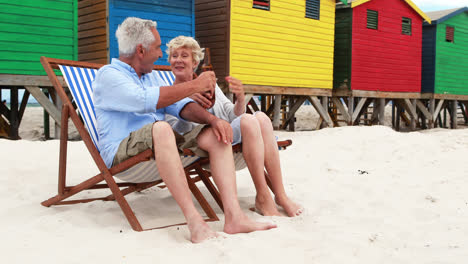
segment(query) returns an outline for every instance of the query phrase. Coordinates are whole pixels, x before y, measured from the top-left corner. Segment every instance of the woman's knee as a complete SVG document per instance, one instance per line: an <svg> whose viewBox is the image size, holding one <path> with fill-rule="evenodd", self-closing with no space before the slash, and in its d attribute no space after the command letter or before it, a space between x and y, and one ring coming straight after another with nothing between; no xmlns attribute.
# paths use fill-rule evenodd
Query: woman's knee
<svg viewBox="0 0 468 264"><path fill-rule="evenodd" d="M249 114L243 114L240 121L240 125L242 130L249 129L253 129L258 128L258 122L256 118L253 115Z"/></svg>
<svg viewBox="0 0 468 264"><path fill-rule="evenodd" d="M272 130L272 124L271 120L265 113L261 112L256 112L255 115L255 117L263 130L265 128L271 128Z"/></svg>

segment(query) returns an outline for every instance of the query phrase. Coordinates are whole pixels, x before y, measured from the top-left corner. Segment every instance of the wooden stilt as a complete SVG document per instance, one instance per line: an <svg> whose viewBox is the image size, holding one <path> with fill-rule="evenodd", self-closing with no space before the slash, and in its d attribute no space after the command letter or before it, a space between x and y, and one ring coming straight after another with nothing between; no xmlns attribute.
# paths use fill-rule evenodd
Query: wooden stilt
<svg viewBox="0 0 468 264"><path fill-rule="evenodd" d="M354 97L350 96L348 98L348 114L349 116L348 125L352 125L353 120L352 119L353 114L354 112L354 108L355 104Z"/></svg>
<svg viewBox="0 0 468 264"><path fill-rule="evenodd" d="M275 95L274 109L273 116L273 126L275 130L278 130L280 127L280 123L281 99L282 95Z"/></svg>
<svg viewBox="0 0 468 264"><path fill-rule="evenodd" d="M452 129L456 129L458 128L457 121L457 100L453 100L451 103L450 108L451 106L451 121L450 119L451 127Z"/></svg>
<svg viewBox="0 0 468 264"><path fill-rule="evenodd" d="M336 106L339 112L340 112L346 123L349 123L351 119L351 117L348 112L348 111L343 104L340 98L338 97L332 97L332 100L333 102Z"/></svg>
<svg viewBox="0 0 468 264"><path fill-rule="evenodd" d="M435 99L433 98L432 97L429 101L429 111L431 118L429 120L429 126L428 124L429 129L435 128L434 127L434 119L435 103Z"/></svg>
<svg viewBox="0 0 468 264"><path fill-rule="evenodd" d="M379 101L379 123L380 125L384 125L385 117L385 110L386 102L385 98L380 98Z"/></svg>

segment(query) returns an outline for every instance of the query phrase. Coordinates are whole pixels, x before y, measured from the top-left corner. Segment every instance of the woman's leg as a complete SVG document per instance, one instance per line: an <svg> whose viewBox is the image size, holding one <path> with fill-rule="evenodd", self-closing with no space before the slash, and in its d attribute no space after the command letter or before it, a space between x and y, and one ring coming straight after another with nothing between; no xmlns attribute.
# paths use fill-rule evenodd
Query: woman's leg
<svg viewBox="0 0 468 264"><path fill-rule="evenodd" d="M289 217L296 216L302 213L303 208L289 199L284 188L278 149L276 140L273 132L273 128L269 117L262 112L255 113L255 117L259 124L263 140L265 157L264 162L265 167L272 185L272 190L275 195L275 200L277 204L283 207Z"/></svg>
<svg viewBox="0 0 468 264"><path fill-rule="evenodd" d="M238 201L234 162L231 145L222 143L217 140L211 128L208 128L201 132L198 138L198 146L209 153L211 169L214 181L219 190L224 209L225 217L225 221L224 232L231 234L238 233L244 233L275 228L276 225L269 223L261 223L250 220L241 209Z"/></svg>
<svg viewBox="0 0 468 264"><path fill-rule="evenodd" d="M264 173L264 145L259 124L256 118L252 115L248 114L244 114L240 119L240 124L233 121L232 125L234 130L239 129L238 124L242 135L242 147L243 155L252 178L257 194L256 193L255 205L256 209L260 211L261 214L268 216L277 216L281 215L278 211L267 184Z"/></svg>

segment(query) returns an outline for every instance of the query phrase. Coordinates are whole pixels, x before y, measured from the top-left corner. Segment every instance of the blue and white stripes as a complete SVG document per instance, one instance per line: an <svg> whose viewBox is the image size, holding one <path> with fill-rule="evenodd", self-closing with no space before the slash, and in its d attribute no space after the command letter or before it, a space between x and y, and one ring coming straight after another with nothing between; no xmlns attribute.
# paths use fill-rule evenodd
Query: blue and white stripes
<svg viewBox="0 0 468 264"><path fill-rule="evenodd" d="M84 68L67 66L59 65L60 69L71 92L74 100L77 105L79 113L80 113L96 148L99 150L98 143L98 136L96 124L96 116L94 108L93 98L93 94L92 81L94 80L97 70L93 69Z"/></svg>
<svg viewBox="0 0 468 264"><path fill-rule="evenodd" d="M175 77L172 71L155 71L159 77L165 81L168 86L172 85L174 83Z"/></svg>

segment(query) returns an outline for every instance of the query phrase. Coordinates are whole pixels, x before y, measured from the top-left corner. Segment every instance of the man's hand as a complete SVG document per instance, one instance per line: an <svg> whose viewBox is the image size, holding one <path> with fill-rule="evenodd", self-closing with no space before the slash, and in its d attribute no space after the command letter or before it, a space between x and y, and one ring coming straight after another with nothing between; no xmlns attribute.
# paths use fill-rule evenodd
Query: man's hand
<svg viewBox="0 0 468 264"><path fill-rule="evenodd" d="M206 93L196 93L189 97L199 104L204 108L207 109L211 108L214 104L215 100L215 96L208 92L204 92ZM211 96L211 100L210 98Z"/></svg>
<svg viewBox="0 0 468 264"><path fill-rule="evenodd" d="M216 86L216 77L214 71L208 71L201 73L194 81L196 82L197 90L196 92L201 93L208 92L212 95L214 95L214 91Z"/></svg>
<svg viewBox="0 0 468 264"><path fill-rule="evenodd" d="M226 121L219 118L214 118L210 123L211 126L218 140L223 142L226 144L231 144L233 141L233 132L231 127L229 123Z"/></svg>

